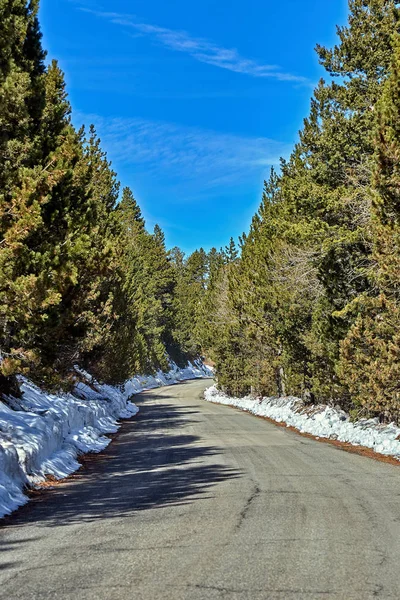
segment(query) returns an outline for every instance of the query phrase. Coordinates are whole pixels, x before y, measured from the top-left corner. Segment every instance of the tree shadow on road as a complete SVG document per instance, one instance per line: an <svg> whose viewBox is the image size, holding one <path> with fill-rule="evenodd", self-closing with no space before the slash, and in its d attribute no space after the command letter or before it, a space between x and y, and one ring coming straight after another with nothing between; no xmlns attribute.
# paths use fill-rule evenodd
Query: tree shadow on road
<svg viewBox="0 0 400 600"><path fill-rule="evenodd" d="M241 472L218 463L218 457L222 449L208 445L199 435L192 434L197 423L196 415L201 414L190 406L180 406L168 403L168 395L156 396L152 394L147 403L139 402L141 409L136 419L127 422L108 448L101 454L85 458L83 467L77 475L38 496L6 521L6 527L19 527L29 523L38 525L55 526L94 521L100 519L121 518L131 516L138 511L164 508L169 506L186 504L207 496L216 485L226 480L239 477Z"/></svg>

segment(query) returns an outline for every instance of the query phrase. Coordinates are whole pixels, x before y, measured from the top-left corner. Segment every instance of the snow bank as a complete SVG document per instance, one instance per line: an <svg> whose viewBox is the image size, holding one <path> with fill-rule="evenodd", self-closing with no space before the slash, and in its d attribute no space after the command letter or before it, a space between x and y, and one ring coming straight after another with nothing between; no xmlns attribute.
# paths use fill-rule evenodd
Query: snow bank
<svg viewBox="0 0 400 600"><path fill-rule="evenodd" d="M158 372L155 376L137 376L119 388L100 384L84 371L76 368L83 381L77 384L72 393L47 394L25 378L19 378L22 398L9 398L6 404L0 401L0 518L28 501L23 489L36 486L50 476L58 480L66 477L81 467L76 457L84 453L101 451L111 442L104 434L116 432L119 427L118 420L130 418L138 412L138 408L129 400L131 396L144 390L172 384L189 379L212 376L211 372L198 360L182 370L172 363L169 373Z"/></svg>
<svg viewBox="0 0 400 600"><path fill-rule="evenodd" d="M255 399L251 397L237 398L230 397L220 392L214 385L205 391L206 400L215 403L232 406L256 415L270 418L279 423L284 423L288 426L294 427L303 433L308 433L318 438L327 438L362 446L370 448L380 454L393 456L400 461L400 428L393 423L388 425L381 425L377 419L363 419L356 422L351 422L348 414L339 409L323 405L307 406L297 397Z"/></svg>
<svg viewBox="0 0 400 600"><path fill-rule="evenodd" d="M171 363L171 369L165 373L159 371L153 376L136 376L125 383L124 389L125 397L128 398L132 395L146 389L151 389L163 386L174 384L178 382L197 378L212 377L214 376L213 371L199 360L188 364L186 368L179 368L175 363Z"/></svg>

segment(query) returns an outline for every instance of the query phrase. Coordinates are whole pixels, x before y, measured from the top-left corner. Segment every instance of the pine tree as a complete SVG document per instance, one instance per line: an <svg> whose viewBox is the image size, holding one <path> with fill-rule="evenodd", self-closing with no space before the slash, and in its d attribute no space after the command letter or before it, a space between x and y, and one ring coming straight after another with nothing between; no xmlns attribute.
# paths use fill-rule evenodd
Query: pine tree
<svg viewBox="0 0 400 600"><path fill-rule="evenodd" d="M234 239L231 236L229 245L225 247L225 255L227 262L235 262L237 259L239 254L238 253Z"/></svg>
<svg viewBox="0 0 400 600"><path fill-rule="evenodd" d="M6 207L12 193L12 187L20 182L20 170L24 167L32 167L40 156L40 136L38 136L38 129L45 102L44 77L45 69L44 60L46 55L41 46L41 35L38 22L38 0L11 0L0 3L0 153L1 159L0 164L1 218L2 228L5 224Z"/></svg>
<svg viewBox="0 0 400 600"><path fill-rule="evenodd" d="M165 237L164 233L158 224L156 224L154 228L153 234L156 241L159 246L165 248Z"/></svg>
<svg viewBox="0 0 400 600"><path fill-rule="evenodd" d="M209 275L207 254L202 247L194 252L184 260L184 256L179 250L175 249L173 256L173 263L176 275L176 286L174 299L175 321L174 337L184 356L191 358L197 357L201 352L201 332L199 331L201 310Z"/></svg>
<svg viewBox="0 0 400 600"><path fill-rule="evenodd" d="M136 201L130 188L126 187L123 189L122 198L117 209L121 219L127 231L128 235L130 235L129 240L132 244L136 234L144 230L144 220L142 216L140 208Z"/></svg>
<svg viewBox="0 0 400 600"><path fill-rule="evenodd" d="M0 42L3 60L0 76L0 95L1 99L0 118L0 149L2 156L0 164L0 235L2 239L0 251L0 314L2 337L1 344L3 360L2 368L9 371L20 366L22 361L38 360L37 344L33 342L38 336L47 309L59 301L59 296L51 281L51 273L46 272L47 253L37 248L41 228L44 222L44 212L52 191L64 174L58 158L54 153L59 131L54 131L53 147L47 147L44 141L44 122L49 116L57 101L61 109L59 119L64 128L69 108L62 98L55 98L51 88L52 70L46 73L44 63L45 54L41 47L41 37L37 18L38 2L7 2L0 7L3 28Z"/></svg>
<svg viewBox="0 0 400 600"><path fill-rule="evenodd" d="M359 312L356 320L348 335L341 345L341 360L339 366L339 373L350 389L354 403L369 414L373 414L389 420L400 418L400 232L400 126L400 38L396 36L395 41L391 73L377 107L376 146L374 178L373 261L370 276L374 294L359 296L350 308Z"/></svg>
<svg viewBox="0 0 400 600"><path fill-rule="evenodd" d="M339 347L354 322L354 315L348 308L357 297L371 292L374 284L367 275L372 262L373 230L371 223L370 173L374 157L373 127L376 104L389 69L393 33L399 29L400 3L389 0L350 0L348 27L338 28L339 43L331 50L317 46L319 58L331 78L330 82L321 81L315 91L310 111L289 162L282 161L280 178L273 172L265 188L262 205L253 220L249 235L243 236L241 257L234 269L225 269L224 288L225 324L219 328L225 340L225 350L215 341L214 348L218 375L229 388L231 365L235 364L235 379L241 379L243 389L266 393L295 393L311 399L315 396L326 401L349 402L349 392L346 382L338 376ZM217 300L219 314L224 312Z"/></svg>
<svg viewBox="0 0 400 600"><path fill-rule="evenodd" d="M111 308L110 293L103 290L108 286L107 232L110 227L109 216L116 198L115 179L92 131L89 141L85 142L83 132L77 133L70 123L70 108L67 98L63 75L55 61L43 75L44 103L39 122L35 123L37 134L35 164L19 168L19 182L14 181L8 204L13 218L5 221L4 241L0 254L1 272L0 293L4 338L1 345L6 359L1 366L9 372L34 364L37 377L55 369L61 374L105 337L104 324L108 321Z"/></svg>
<svg viewBox="0 0 400 600"><path fill-rule="evenodd" d="M370 288L367 272L371 261L372 238L371 225L371 197L369 191L369 173L373 162L374 146L372 133L375 115L374 108L389 68L391 54L392 36L399 26L399 3L390 0L350 0L349 5L349 27L338 28L339 44L331 50L317 46L320 60L334 80L328 84L321 81L314 94L310 115L300 133L300 141L288 164L284 164L282 186L291 210L304 231L310 230L310 245L314 241L315 255L313 263L318 269L322 293L313 313L312 323L307 338L307 346L311 354L312 388L319 397L331 400L347 402L348 395L338 379L336 371L340 343L345 337L353 322L352 314L346 308L353 300Z"/></svg>
<svg viewBox="0 0 400 600"><path fill-rule="evenodd" d="M175 273L166 249L164 235L160 227L156 226L153 236L146 231L145 223L138 206L129 188L125 188L117 212L124 231L120 243L125 248L123 261L125 282L124 287L131 313L131 322L135 324L135 331L131 341L136 350L136 357L131 374L143 370L150 373L156 367L168 368L166 356L169 350L175 351L175 341L172 333L174 326L174 311L173 300L175 285Z"/></svg>
<svg viewBox="0 0 400 600"><path fill-rule="evenodd" d="M71 112L62 72L54 61L46 68L38 20L38 0L7 0L0 3L0 368L5 377L21 371L30 372L41 383L58 385L67 378L74 363L86 366L99 378L120 382L139 371L151 371L158 367L168 367L167 351L185 357L174 334L177 325L174 299L177 274L161 229L156 225L153 235L146 231L144 219L131 191L125 187L118 207L119 183L94 129L76 131L71 122Z"/></svg>

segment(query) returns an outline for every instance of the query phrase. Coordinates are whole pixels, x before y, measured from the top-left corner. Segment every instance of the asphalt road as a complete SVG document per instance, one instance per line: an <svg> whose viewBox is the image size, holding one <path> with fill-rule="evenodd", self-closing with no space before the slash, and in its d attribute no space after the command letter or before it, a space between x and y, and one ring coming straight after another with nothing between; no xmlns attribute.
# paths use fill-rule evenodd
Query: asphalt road
<svg viewBox="0 0 400 600"><path fill-rule="evenodd" d="M400 467L374 461L298 435L231 408L208 404L200 398L209 381L197 381L149 392L139 397L141 412L136 419L125 423L116 439L102 455L87 463L79 477L41 495L21 510L0 531L0 599L20 599L135 600L228 599L242 600L324 598L345 599L400 598Z"/></svg>

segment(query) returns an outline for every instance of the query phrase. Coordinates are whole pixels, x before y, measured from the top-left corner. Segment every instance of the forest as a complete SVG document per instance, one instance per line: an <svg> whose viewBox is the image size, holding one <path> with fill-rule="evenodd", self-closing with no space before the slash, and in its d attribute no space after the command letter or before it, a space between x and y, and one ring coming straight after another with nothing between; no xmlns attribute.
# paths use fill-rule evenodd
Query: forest
<svg viewBox="0 0 400 600"><path fill-rule="evenodd" d="M199 290L204 284L207 257L202 250L187 258L177 248L167 252L163 231L157 226L149 233L131 189L120 185L93 126L77 130L73 125L64 76L56 61L47 64L38 18L39 1L7 0L0 2L0 303L1 392L5 393L15 388L15 374L24 374L49 389L72 386L74 364L79 364L104 382L119 383L138 373L150 373L159 368L167 370L170 358L181 364L199 355L200 349L191 332L192 316Z"/></svg>
<svg viewBox="0 0 400 600"><path fill-rule="evenodd" d="M319 60L327 72L314 91L310 111L289 160L282 160L279 173L272 171L265 186L259 210L254 216L249 231L241 236L238 253L232 247L228 258L220 256L213 263L197 322L202 346L215 362L219 387L236 396L252 393L258 396L293 395L310 402L338 405L356 418L372 416L385 420L399 420L400 413L400 3L389 0L350 0L348 26L337 28L337 44L333 48L315 47Z"/></svg>
<svg viewBox="0 0 400 600"><path fill-rule="evenodd" d="M179 364L202 355L214 362L219 387L232 395L298 396L309 402L339 405L356 418L371 416L398 421L400 416L400 3L392 0L350 0L348 24L337 29L337 43L332 49L317 45L316 52L326 74L314 90L311 107L290 158L270 173L250 229L224 249L198 250L186 257L179 248L167 249L163 232L158 226L149 232L131 189L121 186L93 126L77 130L73 125L64 76L56 61L47 64L38 19L39 0L9 0L0 2L0 304L1 391L6 394L15 384L14 375L24 373L46 388L69 387L73 365L79 364L104 382L120 383L137 373L148 373L168 367L169 356Z"/></svg>

